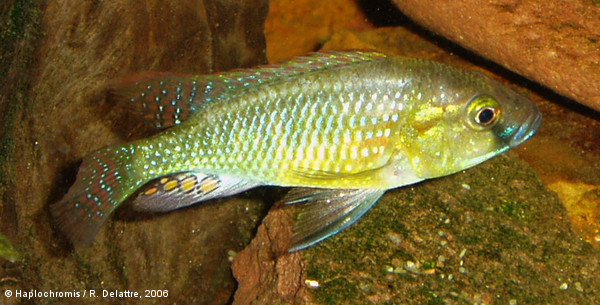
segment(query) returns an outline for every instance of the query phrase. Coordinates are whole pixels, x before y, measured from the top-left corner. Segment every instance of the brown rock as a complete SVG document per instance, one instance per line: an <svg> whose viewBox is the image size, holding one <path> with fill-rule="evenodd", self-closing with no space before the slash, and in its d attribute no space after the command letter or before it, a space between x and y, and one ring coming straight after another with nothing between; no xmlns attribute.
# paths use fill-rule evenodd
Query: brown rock
<svg viewBox="0 0 600 305"><path fill-rule="evenodd" d="M526 77L541 83L552 89L589 107L600 110L600 18L600 6L595 1L545 1L541 0L529 1L513 0L491 1L463 0L459 1L409 0L395 0L396 5L406 14L429 29Z"/></svg>
<svg viewBox="0 0 600 305"><path fill-rule="evenodd" d="M168 297L133 299L99 298L94 301L109 304L164 303L223 304L231 298L235 284L229 272L228 250L239 251L248 241L262 210L262 199L229 199L161 215L144 215L121 209L102 230L91 248L72 249L63 237L53 229L47 206L62 197L74 179L78 160L96 148L128 140L122 135L130 132L114 103L106 100L107 85L115 79L140 71L157 70L198 74L266 63L263 23L267 13L268 1L198 0L164 1L77 1L63 0L37 5L35 1L8 1L0 4L0 78L0 122L0 231L8 237L23 256L22 263L0 262L0 291L18 289L44 291L94 291L99 296L103 290L135 291L145 296L145 290L167 291ZM82 304L79 298L36 298L34 304ZM19 299L5 299L2 293L0 303Z"/></svg>

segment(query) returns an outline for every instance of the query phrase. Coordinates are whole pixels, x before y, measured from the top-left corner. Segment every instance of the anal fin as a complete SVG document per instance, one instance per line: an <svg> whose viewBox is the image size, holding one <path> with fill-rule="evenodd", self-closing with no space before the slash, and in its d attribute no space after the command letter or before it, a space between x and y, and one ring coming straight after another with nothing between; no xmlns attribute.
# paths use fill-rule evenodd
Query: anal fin
<svg viewBox="0 0 600 305"><path fill-rule="evenodd" d="M206 174L199 172L183 172L153 180L142 189L132 203L135 210L157 212L164 212L181 208L203 201L234 195L255 187L261 184L255 182L223 175L218 175Z"/></svg>
<svg viewBox="0 0 600 305"><path fill-rule="evenodd" d="M292 244L289 250L291 252L305 248L315 244L341 231L354 223L368 211L373 205L383 194L386 190L378 189L328 189L306 188L292 189L282 200L287 204L301 204L294 226L294 233L292 239Z"/></svg>

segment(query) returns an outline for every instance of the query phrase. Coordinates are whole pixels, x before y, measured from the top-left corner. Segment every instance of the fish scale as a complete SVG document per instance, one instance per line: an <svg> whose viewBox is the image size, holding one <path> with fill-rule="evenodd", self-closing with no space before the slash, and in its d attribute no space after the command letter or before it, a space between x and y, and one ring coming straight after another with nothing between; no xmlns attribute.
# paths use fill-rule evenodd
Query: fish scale
<svg viewBox="0 0 600 305"><path fill-rule="evenodd" d="M334 234L356 221L375 203L385 190L460 171L484 161L529 138L541 124L541 115L534 104L483 74L463 71L434 61L390 56L370 51L334 51L303 56L282 64L201 76L192 76L169 73L149 73L124 80L113 90L116 97L127 102L128 107L144 121L161 132L148 138L99 150L83 160L75 183L62 200L50 208L62 231L76 244L88 244L110 214L128 197L133 197L133 208L151 211L167 211L203 201L232 195L257 186L268 185L297 187L282 200L306 206L298 214L290 249L298 250Z"/></svg>
<svg viewBox="0 0 600 305"><path fill-rule="evenodd" d="M252 92L248 92L238 100L221 104L219 109L213 109L217 122L213 121L213 117L198 116L196 121L188 125L192 130L183 132L189 134L196 134L200 137L208 140L198 151L206 158L198 159L197 167L208 172L230 167L232 175L247 177L249 173L268 184L291 185L303 183L307 186L323 186L323 181L305 181L291 173L284 171L272 172L273 167L281 169L303 167L315 171L321 171L335 168L342 172L352 173L369 169L364 166L357 166L347 171L348 166L356 163L379 165L388 160L381 160L384 151L364 157L359 156L360 144L363 138L356 135L367 132L371 134L384 134L381 130L392 129L394 124L400 124L390 120L383 125L373 124L370 115L359 115L363 110L367 95L359 95L357 99L334 99L327 85L330 79L313 78L297 80L312 84L307 90L295 96L285 95L274 95L273 92L287 92L288 83L279 83L261 86ZM239 142L251 142L260 138L260 144L244 152L244 162L240 163L234 154L231 158L210 158L215 154L221 154L226 151L240 152ZM327 126L328 117L332 116L335 108L348 108L351 112L338 118L335 125ZM327 162L328 168L323 168L324 159L320 158L317 150L321 147L327 147L327 154L335 156ZM277 130L275 126L285 125L296 126L291 136ZM276 115L284 102L290 114L285 121ZM348 187L348 182L341 179L334 182L327 181L328 186ZM230 137L236 132L229 129L237 125L244 131L241 138ZM373 85L368 81L354 85L357 92ZM251 125L243 125L243 121L232 119L241 117L255 123ZM357 121L346 136L343 131L350 125L349 121ZM284 147L281 159L275 158L278 147ZM251 100L255 106L245 109L237 104L249 104ZM395 113L385 112L378 115L392 117ZM333 139L331 134L337 135L338 139ZM361 73L351 70L346 73ZM364 123L360 123L362 118L366 118ZM170 163L178 162L171 158ZM218 112L226 114L219 117ZM394 106L388 107L393 112ZM383 122L382 118L377 121Z"/></svg>

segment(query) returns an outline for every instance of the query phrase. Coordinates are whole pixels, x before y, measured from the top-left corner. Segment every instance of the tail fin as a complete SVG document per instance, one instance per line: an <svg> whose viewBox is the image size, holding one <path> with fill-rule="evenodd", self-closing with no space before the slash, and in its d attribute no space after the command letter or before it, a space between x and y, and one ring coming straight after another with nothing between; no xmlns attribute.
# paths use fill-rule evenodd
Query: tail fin
<svg viewBox="0 0 600 305"><path fill-rule="evenodd" d="M127 178L127 174L123 171L131 157L132 153L129 147L110 147L96 151L84 159L79 169L76 180L62 200L49 207L57 225L74 245L89 245L101 227L115 209L119 205L134 191L136 186Z"/></svg>

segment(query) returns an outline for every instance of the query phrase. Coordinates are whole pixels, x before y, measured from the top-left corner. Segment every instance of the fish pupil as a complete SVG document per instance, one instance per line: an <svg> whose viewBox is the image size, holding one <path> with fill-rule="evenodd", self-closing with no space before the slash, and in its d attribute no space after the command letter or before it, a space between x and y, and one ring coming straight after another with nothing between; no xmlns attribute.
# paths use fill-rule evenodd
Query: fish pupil
<svg viewBox="0 0 600 305"><path fill-rule="evenodd" d="M488 107L486 107L478 111L477 117L477 123L484 125L488 125L492 123L495 119L496 115L496 113L495 109Z"/></svg>

